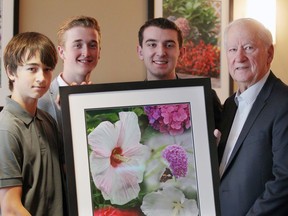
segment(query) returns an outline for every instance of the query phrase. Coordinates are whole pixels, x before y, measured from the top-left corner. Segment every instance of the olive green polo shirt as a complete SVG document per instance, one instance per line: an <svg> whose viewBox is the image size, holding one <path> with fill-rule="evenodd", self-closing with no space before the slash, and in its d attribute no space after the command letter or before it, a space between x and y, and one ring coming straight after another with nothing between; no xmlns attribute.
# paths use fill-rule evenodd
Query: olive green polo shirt
<svg viewBox="0 0 288 216"><path fill-rule="evenodd" d="M22 202L25 208L34 216L41 216L45 215L50 216L59 216L63 215L63 200L61 175L59 159L59 149L62 144L59 137L55 120L48 114L38 109L36 115L32 116L27 112L15 101L7 97L5 106L0 114L0 188L18 186L22 186Z"/></svg>

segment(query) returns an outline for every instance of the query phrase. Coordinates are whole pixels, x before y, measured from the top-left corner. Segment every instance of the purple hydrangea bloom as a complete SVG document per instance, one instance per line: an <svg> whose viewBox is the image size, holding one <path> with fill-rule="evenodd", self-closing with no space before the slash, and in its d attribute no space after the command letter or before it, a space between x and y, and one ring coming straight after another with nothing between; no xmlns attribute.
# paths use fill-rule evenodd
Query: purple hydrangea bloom
<svg viewBox="0 0 288 216"><path fill-rule="evenodd" d="M162 133L168 133L171 135L178 135L182 134L185 130L185 129L189 129L191 126L190 116L190 112L188 104L176 104L172 105L161 105L149 106L145 106L144 109L145 112L148 117L149 123L154 129L159 131Z"/></svg>
<svg viewBox="0 0 288 216"><path fill-rule="evenodd" d="M187 175L188 167L188 157L187 157L185 149L179 145L175 144L176 145L170 145L165 148L162 152L162 156L169 164L169 168L171 169L173 176L175 176L177 178L181 177L185 177Z"/></svg>

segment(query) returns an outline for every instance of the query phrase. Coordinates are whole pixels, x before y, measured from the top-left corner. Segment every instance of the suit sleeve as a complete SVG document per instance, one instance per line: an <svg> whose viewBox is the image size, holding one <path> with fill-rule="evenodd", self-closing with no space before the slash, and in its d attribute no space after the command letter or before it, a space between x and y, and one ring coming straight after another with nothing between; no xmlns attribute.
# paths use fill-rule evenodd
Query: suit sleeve
<svg viewBox="0 0 288 216"><path fill-rule="evenodd" d="M273 162L272 173L274 178L269 181L265 184L265 190L261 196L256 200L254 204L249 211L247 215L254 215L252 216L261 215L288 215L288 104L287 99L285 103L281 103L275 106L274 104L274 110L276 111L270 114L275 116L271 132L272 136L272 156ZM275 110L276 106L278 110Z"/></svg>

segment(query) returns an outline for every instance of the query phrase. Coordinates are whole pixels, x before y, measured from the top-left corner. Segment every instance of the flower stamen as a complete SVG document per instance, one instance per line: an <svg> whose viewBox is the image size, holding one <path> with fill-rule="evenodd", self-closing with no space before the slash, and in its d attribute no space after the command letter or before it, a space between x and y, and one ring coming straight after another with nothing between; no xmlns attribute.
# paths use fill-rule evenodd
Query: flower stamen
<svg viewBox="0 0 288 216"><path fill-rule="evenodd" d="M173 207L172 205L173 211L172 216L178 216L180 214L180 210L184 208L184 206L179 202L173 202Z"/></svg>
<svg viewBox="0 0 288 216"><path fill-rule="evenodd" d="M110 161L112 166L115 167L116 167L123 162L128 162L130 159L129 158L122 155L122 149L119 147L117 147L113 149L110 157Z"/></svg>

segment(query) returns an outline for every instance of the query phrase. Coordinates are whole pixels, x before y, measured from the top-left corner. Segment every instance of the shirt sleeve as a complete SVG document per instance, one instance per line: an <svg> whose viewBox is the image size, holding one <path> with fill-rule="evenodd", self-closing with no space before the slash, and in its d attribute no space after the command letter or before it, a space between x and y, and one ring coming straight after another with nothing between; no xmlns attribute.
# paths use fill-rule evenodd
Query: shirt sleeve
<svg viewBox="0 0 288 216"><path fill-rule="evenodd" d="M0 188L8 187L13 186L17 186L22 185L21 163L22 159L22 155L20 146L18 144L17 138L12 134L8 131L2 130L0 130L1 143L0 144Z"/></svg>

